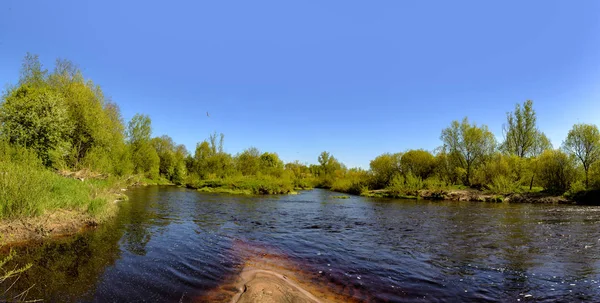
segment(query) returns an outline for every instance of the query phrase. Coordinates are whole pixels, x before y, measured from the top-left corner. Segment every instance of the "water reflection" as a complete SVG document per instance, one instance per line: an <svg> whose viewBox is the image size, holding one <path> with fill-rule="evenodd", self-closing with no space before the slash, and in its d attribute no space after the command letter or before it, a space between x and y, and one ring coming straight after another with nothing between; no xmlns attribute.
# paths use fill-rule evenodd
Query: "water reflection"
<svg viewBox="0 0 600 303"><path fill-rule="evenodd" d="M522 205L377 199L352 196L348 199L334 199L337 194L322 190L307 191L295 196L242 197L200 193L175 187L148 187L131 190L114 223L101 226L97 230L76 236L21 248L18 263L34 262L34 267L16 283L15 292L36 284L28 297L56 301L92 301L101 302L141 300L160 302L189 302L216 288L238 272L245 259L235 247L242 243L250 243L274 251L302 270L304 277L316 285L325 286L339 296L358 300L383 302L498 301L533 300L541 302L566 301L600 301L599 285L600 207Z"/></svg>

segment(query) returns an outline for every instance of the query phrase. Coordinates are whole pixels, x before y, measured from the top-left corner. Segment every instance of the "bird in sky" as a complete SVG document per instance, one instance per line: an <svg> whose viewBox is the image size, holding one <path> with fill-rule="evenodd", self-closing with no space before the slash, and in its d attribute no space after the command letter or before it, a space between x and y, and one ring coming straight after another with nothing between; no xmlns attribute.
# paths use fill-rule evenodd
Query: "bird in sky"
<svg viewBox="0 0 600 303"><path fill-rule="evenodd" d="M207 111L206 113L207 117L210 117L209 113Z"/></svg>

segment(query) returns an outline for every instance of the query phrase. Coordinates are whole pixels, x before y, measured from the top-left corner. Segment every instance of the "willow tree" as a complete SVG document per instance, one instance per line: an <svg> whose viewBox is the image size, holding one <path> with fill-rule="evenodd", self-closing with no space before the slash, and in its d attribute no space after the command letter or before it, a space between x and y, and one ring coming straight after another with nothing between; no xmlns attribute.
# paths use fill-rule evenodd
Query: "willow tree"
<svg viewBox="0 0 600 303"><path fill-rule="evenodd" d="M539 132L536 126L536 114L533 108L533 102L530 100L526 100L523 105L517 104L514 111L507 113L507 122L503 127L505 139L501 146L501 149L510 154L516 155L522 158L530 156L534 148L537 138Z"/></svg>
<svg viewBox="0 0 600 303"><path fill-rule="evenodd" d="M442 131L441 138L443 142L443 148L451 157L455 158L456 162L463 171L465 176L464 182L468 187L471 183L471 177L473 169L484 161L486 157L492 154L495 148L496 142L493 134L491 133L486 125L477 126L476 124L470 124L466 116L461 122L453 121L450 126Z"/></svg>
<svg viewBox="0 0 600 303"><path fill-rule="evenodd" d="M589 184L588 173L590 166L594 163L600 160L600 133L596 125L590 124L576 124L569 132L566 140L563 144L563 147L570 153L576 156L582 164L585 172L585 184L587 189Z"/></svg>

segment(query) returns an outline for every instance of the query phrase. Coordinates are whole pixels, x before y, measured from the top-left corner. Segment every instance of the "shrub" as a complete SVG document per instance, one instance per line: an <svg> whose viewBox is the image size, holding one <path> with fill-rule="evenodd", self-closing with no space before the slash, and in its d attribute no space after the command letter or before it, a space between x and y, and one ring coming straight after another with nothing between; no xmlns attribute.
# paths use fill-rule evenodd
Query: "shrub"
<svg viewBox="0 0 600 303"><path fill-rule="evenodd" d="M410 173L405 176L398 175L393 178L390 184L387 188L388 192L393 195L409 195L414 196L418 195L418 191L424 188L424 182L420 178Z"/></svg>
<svg viewBox="0 0 600 303"><path fill-rule="evenodd" d="M495 193L502 194L515 193L520 191L520 183L512 180L508 176L498 175L492 179L492 183L488 185L489 190Z"/></svg>
<svg viewBox="0 0 600 303"><path fill-rule="evenodd" d="M541 154L538 160L539 162L539 176L540 182L544 188L548 191L561 194L568 190L577 177L577 173L575 159L572 157L559 150L547 150Z"/></svg>

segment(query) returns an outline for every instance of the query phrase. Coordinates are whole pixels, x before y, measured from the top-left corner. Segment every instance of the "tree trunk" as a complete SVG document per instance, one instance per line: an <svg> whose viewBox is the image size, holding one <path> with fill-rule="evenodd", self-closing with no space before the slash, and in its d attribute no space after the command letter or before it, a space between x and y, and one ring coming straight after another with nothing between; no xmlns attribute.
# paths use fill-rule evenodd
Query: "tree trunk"
<svg viewBox="0 0 600 303"><path fill-rule="evenodd" d="M532 190L532 186L534 181L534 175L535 177L534 173L531 178L529 190L531 191Z"/></svg>

